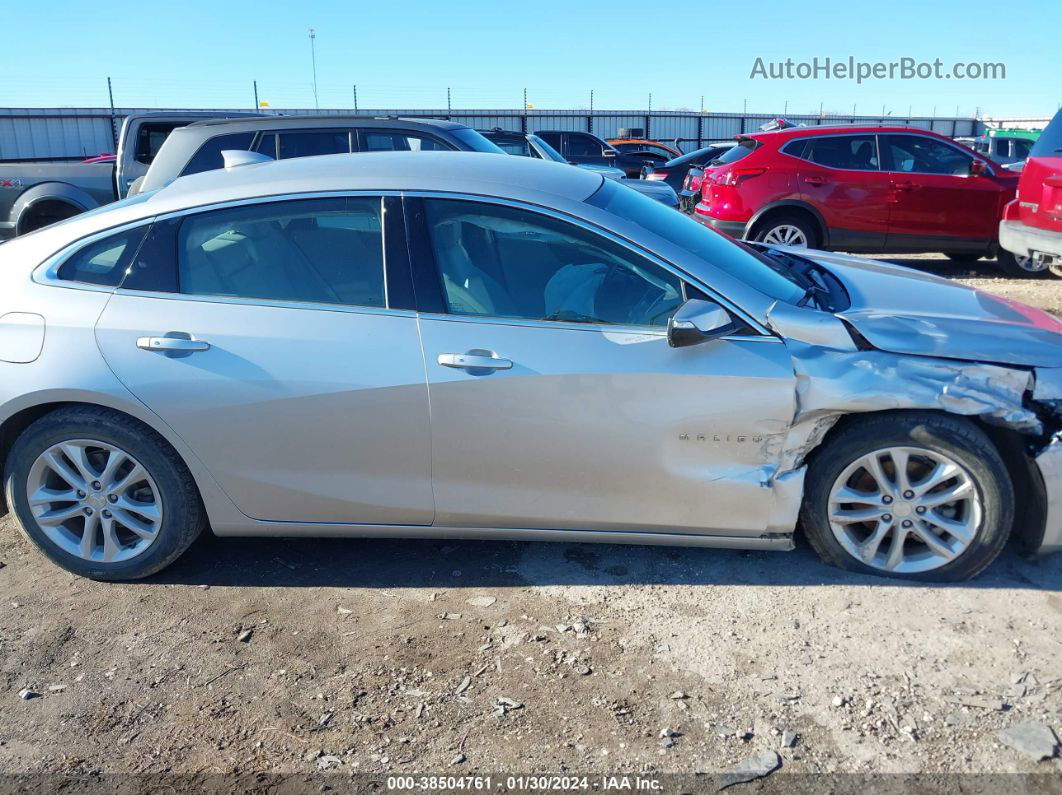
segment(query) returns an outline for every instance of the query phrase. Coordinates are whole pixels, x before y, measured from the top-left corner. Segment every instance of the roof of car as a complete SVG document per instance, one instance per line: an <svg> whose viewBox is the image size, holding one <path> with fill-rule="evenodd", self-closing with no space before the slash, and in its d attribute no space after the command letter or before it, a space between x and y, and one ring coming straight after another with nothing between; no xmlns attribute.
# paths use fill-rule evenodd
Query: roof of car
<svg viewBox="0 0 1062 795"><path fill-rule="evenodd" d="M582 202L602 186L604 178L598 174L562 163L490 153L429 151L340 154L270 161L202 172L175 180L169 186L65 221L37 234L44 245L48 238L70 239L151 217L197 207L273 196L351 191L387 192L409 190L478 195L536 203L545 206L559 206L567 202Z"/></svg>
<svg viewBox="0 0 1062 795"><path fill-rule="evenodd" d="M741 133L737 138L774 139L786 139L810 136L838 134L910 133L925 134L940 138L947 137L933 131L918 127L895 125L867 125L845 124L833 124L829 125L817 125L805 127L790 127L776 130Z"/></svg>
<svg viewBox="0 0 1062 795"><path fill-rule="evenodd" d="M217 118L194 122L188 128L218 127L233 128L237 130L253 130L294 126L312 127L358 125L385 127L396 126L406 128L417 125L442 129L458 129L467 126L456 122L432 118L378 117L364 115L314 114L315 115L281 115L255 116L247 118Z"/></svg>

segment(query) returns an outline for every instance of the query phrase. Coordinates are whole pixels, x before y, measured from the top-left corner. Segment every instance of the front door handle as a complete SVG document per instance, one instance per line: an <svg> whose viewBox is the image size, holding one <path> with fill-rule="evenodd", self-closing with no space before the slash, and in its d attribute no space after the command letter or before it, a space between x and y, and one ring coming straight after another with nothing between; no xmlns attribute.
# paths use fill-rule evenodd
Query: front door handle
<svg viewBox="0 0 1062 795"><path fill-rule="evenodd" d="M178 337L139 337L136 342L137 347L144 350L183 353L202 352L210 349L209 342Z"/></svg>
<svg viewBox="0 0 1062 795"><path fill-rule="evenodd" d="M500 370L511 369L513 365L512 361L487 354L473 353L464 353L466 354L450 353L439 354L437 360L440 365L453 368L473 370Z"/></svg>
<svg viewBox="0 0 1062 795"><path fill-rule="evenodd" d="M921 186L915 182L909 181L902 182L899 182L894 184L895 189L899 191L908 192L918 190Z"/></svg>
<svg viewBox="0 0 1062 795"><path fill-rule="evenodd" d="M825 177L812 175L804 177L804 182L810 185L815 186L820 186L824 185L827 181Z"/></svg>

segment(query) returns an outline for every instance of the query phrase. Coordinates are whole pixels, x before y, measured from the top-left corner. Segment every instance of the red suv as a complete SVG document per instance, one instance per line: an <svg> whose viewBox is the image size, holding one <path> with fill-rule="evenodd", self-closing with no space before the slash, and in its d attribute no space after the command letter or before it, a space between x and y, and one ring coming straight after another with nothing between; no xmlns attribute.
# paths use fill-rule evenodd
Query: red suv
<svg viewBox="0 0 1062 795"><path fill-rule="evenodd" d="M1013 253L1018 263L1035 276L1050 272L1062 277L1062 111L1059 111L1034 145L1021 175L1017 198L1006 206L999 228L1000 243L1003 248Z"/></svg>
<svg viewBox="0 0 1062 795"><path fill-rule="evenodd" d="M1019 176L941 135L908 127L821 126L791 128L737 136L738 145L711 163L705 174L694 218L732 236L777 244L856 252L941 252L962 263L997 254L1004 270L1025 273L1011 254L998 248L997 229L1005 204L1013 198Z"/></svg>

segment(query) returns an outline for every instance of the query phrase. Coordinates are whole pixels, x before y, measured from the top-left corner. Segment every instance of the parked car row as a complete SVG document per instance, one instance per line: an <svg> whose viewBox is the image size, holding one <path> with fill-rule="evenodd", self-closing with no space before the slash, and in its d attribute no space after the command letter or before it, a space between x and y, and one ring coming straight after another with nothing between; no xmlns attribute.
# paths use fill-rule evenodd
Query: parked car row
<svg viewBox="0 0 1062 795"><path fill-rule="evenodd" d="M995 258L999 267L1011 276L1032 276L1044 272L1043 262L1000 246L998 225L1018 186L1018 176L983 156L937 133L903 127L837 125L808 127L780 126L776 129L737 136L735 145L699 168L692 162L686 184L695 219L733 237L787 246L869 253L941 252L957 262L974 262L981 258ZM646 170L644 176L652 179L656 170Z"/></svg>

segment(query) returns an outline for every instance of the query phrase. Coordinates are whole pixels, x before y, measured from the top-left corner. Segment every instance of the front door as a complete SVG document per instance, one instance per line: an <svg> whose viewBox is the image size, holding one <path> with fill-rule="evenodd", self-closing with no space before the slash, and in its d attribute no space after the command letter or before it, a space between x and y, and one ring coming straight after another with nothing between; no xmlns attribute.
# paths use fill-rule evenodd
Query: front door
<svg viewBox="0 0 1062 795"><path fill-rule="evenodd" d="M485 527L622 530L760 535L768 525L772 503L768 482L794 409L794 375L786 348L777 338L755 335L721 340L689 348L671 349L666 341L666 321L693 288L664 266L597 232L524 208L450 199L424 199L422 216L430 245L414 253L419 301L428 289L440 291L439 311L422 314L421 325L432 410L432 463L437 525Z"/></svg>
<svg viewBox="0 0 1062 795"><path fill-rule="evenodd" d="M254 519L298 522L430 525L432 518L428 397L415 313L390 307L384 269L380 197L341 197L251 204L189 215L175 221L156 223L123 285L113 296L97 324L97 340L107 362L127 388L175 430L198 455L239 509Z"/></svg>

